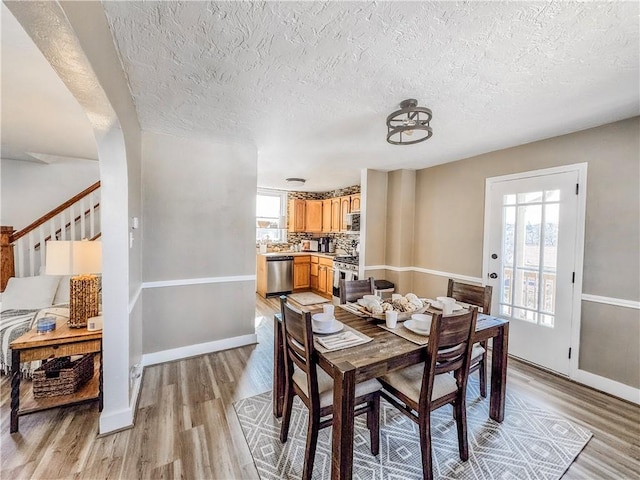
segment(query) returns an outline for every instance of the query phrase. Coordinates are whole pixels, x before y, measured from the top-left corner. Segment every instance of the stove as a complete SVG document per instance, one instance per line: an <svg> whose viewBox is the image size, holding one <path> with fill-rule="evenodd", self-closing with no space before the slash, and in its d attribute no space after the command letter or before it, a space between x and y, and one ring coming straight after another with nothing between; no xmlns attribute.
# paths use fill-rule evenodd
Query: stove
<svg viewBox="0 0 640 480"><path fill-rule="evenodd" d="M339 285L339 280L343 279L347 281L358 280L359 260L359 256L335 256L333 262L333 268L334 272L333 283L333 295L338 298L340 294Z"/></svg>

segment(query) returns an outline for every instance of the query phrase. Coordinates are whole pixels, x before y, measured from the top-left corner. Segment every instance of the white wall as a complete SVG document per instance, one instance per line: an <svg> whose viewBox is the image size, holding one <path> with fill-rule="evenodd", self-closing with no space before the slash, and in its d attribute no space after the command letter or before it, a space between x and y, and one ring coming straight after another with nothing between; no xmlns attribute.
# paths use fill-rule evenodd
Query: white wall
<svg viewBox="0 0 640 480"><path fill-rule="evenodd" d="M144 256L143 265L143 351L149 363L173 359L217 349L221 342L239 338L246 342L254 341L255 293L255 216L257 181L257 152L254 146L225 145L198 140L144 132L142 177L143 191Z"/></svg>
<svg viewBox="0 0 640 480"><path fill-rule="evenodd" d="M100 179L99 166L98 161L63 159L50 164L3 159L0 162L0 179L1 185L0 208L0 225L13 226L16 230L20 230L49 211L88 187Z"/></svg>

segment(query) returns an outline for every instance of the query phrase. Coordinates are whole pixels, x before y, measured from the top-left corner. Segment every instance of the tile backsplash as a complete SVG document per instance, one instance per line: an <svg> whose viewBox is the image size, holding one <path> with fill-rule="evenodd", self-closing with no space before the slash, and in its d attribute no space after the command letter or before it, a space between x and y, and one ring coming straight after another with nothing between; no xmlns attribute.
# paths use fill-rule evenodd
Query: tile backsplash
<svg viewBox="0 0 640 480"><path fill-rule="evenodd" d="M359 242L359 234L344 233L291 233L287 232L287 243L274 244L272 248L276 248L282 251L293 250L302 240L318 238L325 236L333 239L335 251L339 253L355 254L355 249L352 242ZM345 188L333 190L328 192L288 192L288 199L321 200L360 193L360 185L354 185Z"/></svg>

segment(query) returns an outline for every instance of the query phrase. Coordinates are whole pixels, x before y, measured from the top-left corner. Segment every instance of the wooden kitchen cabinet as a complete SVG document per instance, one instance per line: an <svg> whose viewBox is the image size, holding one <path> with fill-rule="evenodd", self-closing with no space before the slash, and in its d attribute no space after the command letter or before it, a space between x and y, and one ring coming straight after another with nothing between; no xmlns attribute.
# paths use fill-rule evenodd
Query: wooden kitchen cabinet
<svg viewBox="0 0 640 480"><path fill-rule="evenodd" d="M266 297L267 285L267 276L266 257L263 255L256 255L256 268L257 272L256 279L256 290L262 297Z"/></svg>
<svg viewBox="0 0 640 480"><path fill-rule="evenodd" d="M318 286L319 280L318 282L319 268L319 257L311 255L310 258L310 288L313 290L318 290Z"/></svg>
<svg viewBox="0 0 640 480"><path fill-rule="evenodd" d="M323 222L323 200L306 200L306 214L305 231L312 233L318 233L322 232Z"/></svg>
<svg viewBox="0 0 640 480"><path fill-rule="evenodd" d="M306 201L299 199L291 199L288 204L289 214L289 221L288 230L293 233L300 232L305 232L306 210Z"/></svg>
<svg viewBox="0 0 640 480"><path fill-rule="evenodd" d="M321 257L319 258L318 275L318 284L317 289L318 293L328 297L332 296L333 292L333 260Z"/></svg>
<svg viewBox="0 0 640 480"><path fill-rule="evenodd" d="M350 196L350 211L351 213L356 212L360 212L360 194L354 194Z"/></svg>
<svg viewBox="0 0 640 480"><path fill-rule="evenodd" d="M341 204L339 196L338 198L331 198L331 231L336 233L340 231L340 210Z"/></svg>
<svg viewBox="0 0 640 480"><path fill-rule="evenodd" d="M347 218L347 214L349 214L351 210L351 196L344 196L343 197L339 197L340 201L340 231L348 231Z"/></svg>
<svg viewBox="0 0 640 480"><path fill-rule="evenodd" d="M304 289L308 289L310 286L310 268L311 270L310 256L295 256L293 264L293 290Z"/></svg>
<svg viewBox="0 0 640 480"><path fill-rule="evenodd" d="M331 226L332 228L332 211L331 207L332 203L332 199L327 199L322 201L322 233L328 233L332 231Z"/></svg>

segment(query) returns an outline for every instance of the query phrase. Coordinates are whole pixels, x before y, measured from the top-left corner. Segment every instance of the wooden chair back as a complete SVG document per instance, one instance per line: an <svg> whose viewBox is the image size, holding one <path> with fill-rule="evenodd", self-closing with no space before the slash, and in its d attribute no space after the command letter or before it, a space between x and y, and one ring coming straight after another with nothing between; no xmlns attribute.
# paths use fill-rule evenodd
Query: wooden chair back
<svg viewBox="0 0 640 480"><path fill-rule="evenodd" d="M308 396L302 391L295 391L302 398L308 398L314 407L319 408L319 398L316 365L311 318L311 313L303 312L290 305L287 301L286 296L280 296L282 320L282 336L284 340L285 358L285 374L287 382L293 382L294 365L305 373L307 378L307 388Z"/></svg>
<svg viewBox="0 0 640 480"><path fill-rule="evenodd" d="M449 279L448 283L447 296L454 298L458 301L479 307L484 314L491 315L491 307L492 287L488 285L486 286L477 286L455 281L453 279Z"/></svg>
<svg viewBox="0 0 640 480"><path fill-rule="evenodd" d="M466 386L471 358L472 340L476 325L478 308L472 306L468 312L458 315L444 316L440 314L433 314L430 333L420 398L420 410L438 408L438 404L431 405L434 376L454 372L458 385L458 390L466 391Z"/></svg>
<svg viewBox="0 0 640 480"><path fill-rule="evenodd" d="M362 280L346 281L342 278L339 283L340 295L340 304L344 304L361 298L365 295L373 295L375 291L375 281L373 277L370 277L366 280Z"/></svg>

